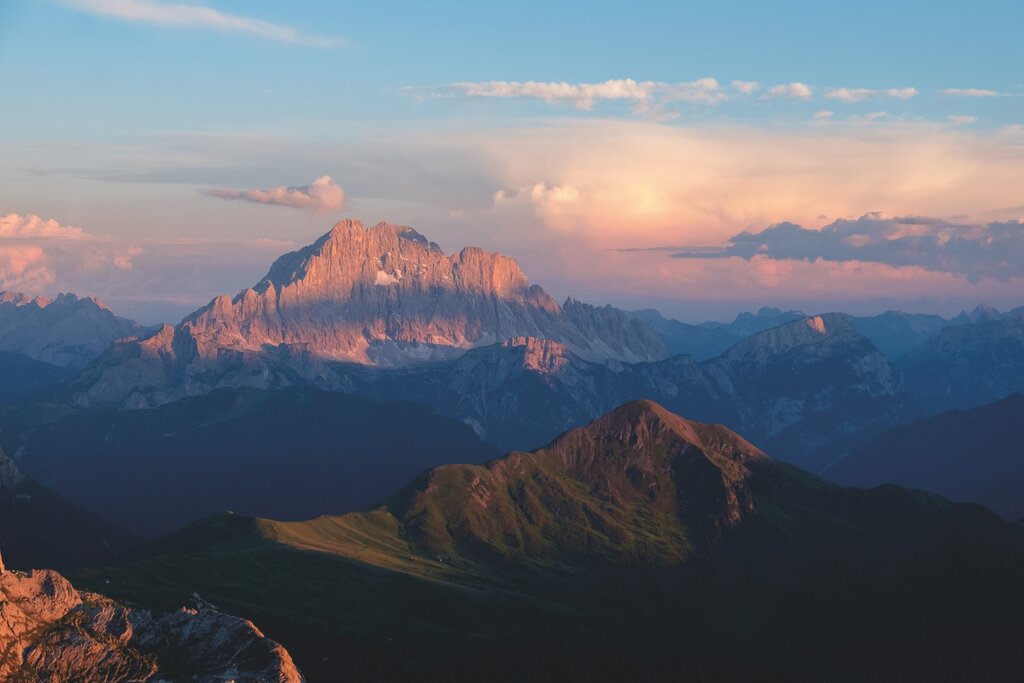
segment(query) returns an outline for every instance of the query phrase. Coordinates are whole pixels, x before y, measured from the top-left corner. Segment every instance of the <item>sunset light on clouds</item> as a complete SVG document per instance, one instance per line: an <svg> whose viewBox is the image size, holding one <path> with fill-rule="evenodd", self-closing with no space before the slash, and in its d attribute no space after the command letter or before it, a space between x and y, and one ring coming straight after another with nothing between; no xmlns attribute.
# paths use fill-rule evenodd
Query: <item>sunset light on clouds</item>
<svg viewBox="0 0 1024 683"><path fill-rule="evenodd" d="M980 300L1009 300L1020 288L1024 171L1024 88L1005 64L1021 62L1022 50L1007 32L1023 18L1012 6L979 8L992 35L961 61L943 51L943 37L964 36L957 12L937 7L931 44L895 41L898 31L872 21L890 6L873 2L858 16L817 8L816 20L833 28L827 40L794 27L772 37L757 32L762 8L743 5L728 52L709 37L673 35L723 17L729 8L684 10L653 2L612 23L608 14L578 19L595 32L645 38L649 54L616 53L615 47L529 21L541 4L525 6L499 27L447 3L382 17L363 8L340 13L323 6L77 0L52 3L7 3L0 11L0 74L19 101L50 103L41 114L7 106L0 114L6 136L0 147L0 275L4 286L38 290L89 289L116 304L131 282L132 308L151 320L166 315L166 301L180 301L181 311L258 279L275 255L259 243L306 244L344 216L409 224L450 251L471 243L516 257L532 279L555 293L630 307L654 299L675 315L730 314L748 303L855 302L868 308L899 305L948 310ZM880 216L928 218L917 243L869 230L818 241L816 231ZM71 64L25 38L43 27L77 58ZM1004 254L1002 265L974 268L969 251L995 244ZM861 30L879 30L879 47L869 59L857 56ZM196 277L198 263L225 263L223 271ZM795 225L782 243L777 224ZM18 69L27 59L36 63L32 76ZM432 58L416 59L426 41ZM529 55L516 47L531 35ZM574 14L558 7L552 19Z"/></svg>

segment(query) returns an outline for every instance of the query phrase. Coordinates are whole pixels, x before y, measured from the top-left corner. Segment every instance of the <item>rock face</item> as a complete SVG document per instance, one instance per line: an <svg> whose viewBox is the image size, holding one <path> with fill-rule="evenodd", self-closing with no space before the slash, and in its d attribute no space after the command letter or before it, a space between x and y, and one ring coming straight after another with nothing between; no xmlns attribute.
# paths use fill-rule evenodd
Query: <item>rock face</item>
<svg viewBox="0 0 1024 683"><path fill-rule="evenodd" d="M221 296L183 321L181 329L190 333L203 357L212 349L250 352L281 345L296 346L318 358L376 365L402 365L411 360L451 357L464 350L522 334L565 342L583 356L602 359L649 360L665 354L653 333L612 308L600 309L569 300L564 310L537 285L531 285L513 258L470 246L450 256L411 228L382 223L367 229L359 221L345 220L312 245L279 258L262 281L231 299Z"/></svg>
<svg viewBox="0 0 1024 683"><path fill-rule="evenodd" d="M151 337L119 344L90 368L77 385L79 403L112 403L137 408L207 391L218 386L274 386L322 377L326 364L342 362L388 367L455 358L469 349L524 335L558 341L588 360L637 362L666 357L665 348L650 327L610 307L594 307L571 300L561 307L538 286L530 284L513 258L471 247L450 256L411 228L382 224L369 228L347 219L311 245L277 259L263 280L232 298L221 296L174 327L165 326Z"/></svg>
<svg viewBox="0 0 1024 683"><path fill-rule="evenodd" d="M15 292L0 292L0 350L20 353L37 360L59 366L81 368L107 348L113 340L141 334L145 329L133 321L117 317L98 300L90 297L79 298L73 294L62 294L50 301L42 297L31 297Z"/></svg>
<svg viewBox="0 0 1024 683"><path fill-rule="evenodd" d="M0 676L5 680L34 680L82 682L186 680L285 683L299 683L302 679L286 649L263 635L252 622L206 608L181 610L158 618L145 611L134 610L94 593L79 593L63 576L51 570L34 570L27 573L5 571L0 574Z"/></svg>

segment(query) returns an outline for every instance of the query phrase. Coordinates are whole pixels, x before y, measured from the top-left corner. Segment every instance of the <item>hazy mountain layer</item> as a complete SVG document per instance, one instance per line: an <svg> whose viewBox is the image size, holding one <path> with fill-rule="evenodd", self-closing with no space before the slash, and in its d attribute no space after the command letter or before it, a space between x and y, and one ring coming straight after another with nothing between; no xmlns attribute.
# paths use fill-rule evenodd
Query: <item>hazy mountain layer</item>
<svg viewBox="0 0 1024 683"><path fill-rule="evenodd" d="M294 386L283 390L221 390L151 410L57 415L43 424L25 425L21 413L0 419L0 440L20 453L20 464L31 477L95 513L147 536L164 533L222 509L292 519L356 510L377 503L424 469L455 459L474 462L493 457L498 452L482 443L468 426L438 416L425 406L406 403L377 403L364 398Z"/></svg>
<svg viewBox="0 0 1024 683"><path fill-rule="evenodd" d="M124 556L138 545L138 540L123 528L100 519L57 495L24 476L13 461L0 450L0 551L15 567L53 567L62 569L76 569L85 566L112 562Z"/></svg>
<svg viewBox="0 0 1024 683"><path fill-rule="evenodd" d="M43 297L32 297L14 292L0 292L0 351L16 352L53 365L81 368L105 350L113 340L143 334L146 329L132 321L117 317L96 298L79 298L73 294L62 294L50 301Z"/></svg>
<svg viewBox="0 0 1024 683"><path fill-rule="evenodd" d="M995 403L963 411L947 412L913 424L896 427L881 434L869 444L825 470L825 476L843 485L866 486L890 483L932 491L956 500L980 503L1011 520L1024 518L1024 498L1020 495L1024 487L1024 395L1016 394Z"/></svg>

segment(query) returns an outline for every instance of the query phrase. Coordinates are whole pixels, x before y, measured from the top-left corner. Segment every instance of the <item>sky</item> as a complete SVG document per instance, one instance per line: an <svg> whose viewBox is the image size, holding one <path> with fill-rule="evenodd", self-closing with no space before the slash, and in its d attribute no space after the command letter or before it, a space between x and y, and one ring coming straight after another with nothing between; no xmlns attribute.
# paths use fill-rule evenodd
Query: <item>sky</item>
<svg viewBox="0 0 1024 683"><path fill-rule="evenodd" d="M869 313L895 308L950 314L983 301L1006 309L1024 304L1024 150L1024 2L672 2L366 3L101 0L1 0L0 10L0 288L50 295L62 290L102 297L115 311L146 322L175 321L219 293L234 293L258 281L278 255L314 241L342 217L411 225L450 252L471 244L515 256L529 277L554 295L631 308L654 307L682 320L723 319L763 305Z"/></svg>

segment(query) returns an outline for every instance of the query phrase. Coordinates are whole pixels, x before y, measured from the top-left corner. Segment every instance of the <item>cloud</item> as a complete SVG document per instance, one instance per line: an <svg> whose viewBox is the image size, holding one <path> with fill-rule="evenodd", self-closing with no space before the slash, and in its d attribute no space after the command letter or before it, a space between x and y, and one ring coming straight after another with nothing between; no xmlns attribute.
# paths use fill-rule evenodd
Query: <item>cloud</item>
<svg viewBox="0 0 1024 683"><path fill-rule="evenodd" d="M976 116L966 115L951 115L946 119L953 125L966 125L974 123L978 120Z"/></svg>
<svg viewBox="0 0 1024 683"><path fill-rule="evenodd" d="M9 290L37 292L49 286L54 281L55 276L47 261L45 251L39 246L8 246L0 245L0 290Z"/></svg>
<svg viewBox="0 0 1024 683"><path fill-rule="evenodd" d="M76 227L64 226L51 219L45 220L35 215L21 215L13 213L0 216L0 238L15 238L19 239L46 238L70 240L82 240L95 239L94 236Z"/></svg>
<svg viewBox="0 0 1024 683"><path fill-rule="evenodd" d="M813 91L811 87L801 82L791 82L791 83L775 85L770 88L766 97L772 98L783 97L795 99L811 99L813 95Z"/></svg>
<svg viewBox="0 0 1024 683"><path fill-rule="evenodd" d="M950 88L939 91L944 95L951 96L974 97L997 97L1002 94L994 90L984 89L968 88L964 89L956 88Z"/></svg>
<svg viewBox="0 0 1024 683"><path fill-rule="evenodd" d="M751 81L733 80L730 85L734 89L741 93L749 95L757 91L760 87L758 83Z"/></svg>
<svg viewBox="0 0 1024 683"><path fill-rule="evenodd" d="M964 277L973 283L985 278L1006 279L1024 276L1024 220L1015 220L982 224L966 224L919 216L893 216L873 211L855 220L840 219L820 229L807 228L791 223L779 223L757 233L743 232L732 237L729 245L716 252L701 251L683 251L672 255L676 258L714 259L736 257L747 259L801 260L852 261L878 263L896 267L917 267L928 271L948 273Z"/></svg>
<svg viewBox="0 0 1024 683"><path fill-rule="evenodd" d="M593 83L495 81L461 82L439 87L409 87L404 90L411 93L428 92L442 96L452 96L472 98L514 98L537 99L550 103L564 102L584 111L592 110L598 101L623 101L632 102L636 113L660 112L659 108L668 103L683 102L713 105L727 100L729 96L715 78L702 78L693 81L672 83L648 81L636 81L632 79L616 79Z"/></svg>
<svg viewBox="0 0 1024 683"><path fill-rule="evenodd" d="M880 97L888 97L898 99L909 99L920 93L916 88L910 87L903 88L893 88L877 90L862 88L830 88L826 90L825 95L826 98L847 102L858 102L869 98Z"/></svg>
<svg viewBox="0 0 1024 683"><path fill-rule="evenodd" d="M540 99L548 102L565 101L582 110L590 110L596 100L624 100L643 101L648 99L654 86L653 82L638 82L631 79L620 79L594 83L540 82L529 81L525 82L507 81L461 82L449 86L452 93L468 97L495 98L525 98Z"/></svg>
<svg viewBox="0 0 1024 683"><path fill-rule="evenodd" d="M309 186L289 187L281 186L264 190L237 190L216 188L205 190L204 194L222 199L283 206L299 209L307 209L319 214L325 214L341 211L345 202L345 194L343 189L333 181L331 177L326 175L316 178Z"/></svg>
<svg viewBox="0 0 1024 683"><path fill-rule="evenodd" d="M817 120L825 120L833 117L835 113L831 110L824 109L818 111L814 113L813 117Z"/></svg>
<svg viewBox="0 0 1024 683"><path fill-rule="evenodd" d="M291 26L221 12L212 8L189 4L156 2L151 0L65 0L66 4L82 12L129 21L176 28L197 28L229 33L241 33L281 43L298 44L316 47L332 47L338 45L339 41L304 34Z"/></svg>

